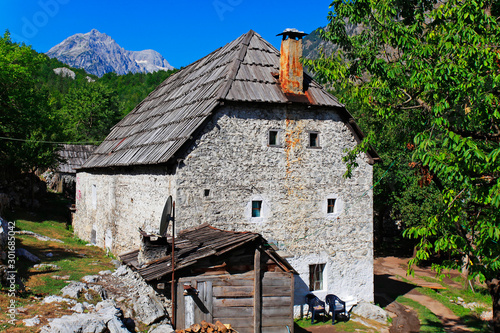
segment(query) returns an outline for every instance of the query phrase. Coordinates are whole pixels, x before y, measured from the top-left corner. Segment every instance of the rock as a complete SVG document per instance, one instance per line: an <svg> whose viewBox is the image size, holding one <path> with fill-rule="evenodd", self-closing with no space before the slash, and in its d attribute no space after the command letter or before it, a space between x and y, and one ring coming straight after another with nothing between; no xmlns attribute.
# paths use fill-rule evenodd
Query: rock
<svg viewBox="0 0 500 333"><path fill-rule="evenodd" d="M50 277L57 280L67 280L71 277L68 275L61 276L55 275Z"/></svg>
<svg viewBox="0 0 500 333"><path fill-rule="evenodd" d="M36 256L32 254L28 251L23 248L19 248L15 250L16 255L20 257L23 257L27 259L32 262L39 263L40 261L40 259Z"/></svg>
<svg viewBox="0 0 500 333"><path fill-rule="evenodd" d="M31 231L23 230L19 230L21 231L16 231L16 234L23 234L32 236L39 240L44 241L53 241L51 242L65 243L61 240L52 238L35 233Z"/></svg>
<svg viewBox="0 0 500 333"><path fill-rule="evenodd" d="M74 80L76 76L75 72L69 69L64 67L59 67L61 68L57 68L53 69L54 73L63 77L69 77Z"/></svg>
<svg viewBox="0 0 500 333"><path fill-rule="evenodd" d="M49 252L50 253L46 253L45 256L49 258L53 257L53 253Z"/></svg>
<svg viewBox="0 0 500 333"><path fill-rule="evenodd" d="M113 259L112 261L111 259L111 263L116 267L114 268L118 268L122 265L121 262L119 260Z"/></svg>
<svg viewBox="0 0 500 333"><path fill-rule="evenodd" d="M81 282L73 281L72 282L61 290L62 294L63 297L67 297L75 299L79 298L83 291L84 291L88 290L87 285Z"/></svg>
<svg viewBox="0 0 500 333"><path fill-rule="evenodd" d="M388 313L383 309L377 306L367 302L362 301L357 305L353 307L352 312L353 313L361 317L369 319L374 320L383 324L386 324L389 317Z"/></svg>
<svg viewBox="0 0 500 333"><path fill-rule="evenodd" d="M84 276L81 280L86 283L94 283L98 282L98 281L100 277L99 275L87 275L89 276Z"/></svg>
<svg viewBox="0 0 500 333"><path fill-rule="evenodd" d="M72 315L65 315L60 318L56 318L51 321L47 326L42 327L41 332L46 333L71 333L76 332L103 333L107 330L106 322L112 319L110 318L104 318L99 316L95 314L74 314Z"/></svg>
<svg viewBox="0 0 500 333"><path fill-rule="evenodd" d="M116 304L114 300L110 299L99 302L99 303L96 304L95 309L96 307L96 311L100 311L104 309L112 307L115 308L116 306Z"/></svg>
<svg viewBox="0 0 500 333"><path fill-rule="evenodd" d="M113 317L107 324L108 329L110 333L128 333L130 332L126 327L124 323L116 317Z"/></svg>
<svg viewBox="0 0 500 333"><path fill-rule="evenodd" d="M482 312L480 316L481 320L485 321L489 321L493 320L493 312L491 309L490 311L486 311Z"/></svg>
<svg viewBox="0 0 500 333"><path fill-rule="evenodd" d="M43 263L45 264L37 264L32 267L38 271L50 271L59 270L62 268L54 264L47 264Z"/></svg>
<svg viewBox="0 0 500 333"><path fill-rule="evenodd" d="M85 293L84 296L85 299L90 302L94 301L94 299L93 295L89 293Z"/></svg>
<svg viewBox="0 0 500 333"><path fill-rule="evenodd" d="M162 324L155 327L153 327L147 332L150 333L170 333L174 331L174 330L171 325L166 324Z"/></svg>
<svg viewBox="0 0 500 333"><path fill-rule="evenodd" d="M82 303L78 303L70 309L73 311L79 313L83 313L85 310L86 309Z"/></svg>
<svg viewBox="0 0 500 333"><path fill-rule="evenodd" d="M106 332L117 333L129 333L122 321L122 315L121 310L115 307L114 301L108 300L98 303L96 307L97 313L76 313L72 315L68 315L57 318L50 321L49 325L42 327L41 332L44 333L66 333L75 332L102 333Z"/></svg>
<svg viewBox="0 0 500 333"><path fill-rule="evenodd" d="M113 273L109 270L102 270L104 271L100 271L98 274L101 276L107 275L111 275Z"/></svg>
<svg viewBox="0 0 500 333"><path fill-rule="evenodd" d="M128 270L126 265L122 265L118 267L112 275L116 277L124 276L124 275L128 274Z"/></svg>
<svg viewBox="0 0 500 333"><path fill-rule="evenodd" d="M108 297L107 298L107 293L105 289L100 285L91 285L87 287L90 289L88 290L92 290L94 291L100 296L102 300L106 300Z"/></svg>
<svg viewBox="0 0 500 333"><path fill-rule="evenodd" d="M35 316L35 317L28 319L23 320L25 326L31 327L40 324L40 318L39 320L38 315Z"/></svg>
<svg viewBox="0 0 500 333"><path fill-rule="evenodd" d="M134 310L136 314L136 318L145 324L149 325L157 321L165 316L165 311L161 303L157 300L155 296L148 295L142 295L134 301Z"/></svg>
<svg viewBox="0 0 500 333"><path fill-rule="evenodd" d="M66 298L64 298L60 296L51 295L46 297L42 300L42 304L55 303L59 303L64 302L72 304L76 304L77 302L74 300Z"/></svg>

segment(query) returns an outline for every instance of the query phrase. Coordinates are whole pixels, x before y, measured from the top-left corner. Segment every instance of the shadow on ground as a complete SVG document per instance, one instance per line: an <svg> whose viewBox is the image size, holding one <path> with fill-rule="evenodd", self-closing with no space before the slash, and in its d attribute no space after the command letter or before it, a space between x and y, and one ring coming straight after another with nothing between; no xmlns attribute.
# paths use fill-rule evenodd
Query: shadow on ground
<svg viewBox="0 0 500 333"><path fill-rule="evenodd" d="M374 277L375 299L375 303L384 308L392 302L399 296L404 295L416 287L412 284L397 280L393 276L386 274L381 274L379 275L375 274Z"/></svg>

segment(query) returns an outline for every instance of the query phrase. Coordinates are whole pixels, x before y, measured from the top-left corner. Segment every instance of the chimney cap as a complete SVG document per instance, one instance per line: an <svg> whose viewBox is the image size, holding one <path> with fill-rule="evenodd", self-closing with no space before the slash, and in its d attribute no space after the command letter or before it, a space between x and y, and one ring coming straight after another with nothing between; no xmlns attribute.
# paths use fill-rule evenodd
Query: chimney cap
<svg viewBox="0 0 500 333"><path fill-rule="evenodd" d="M298 31L297 29L293 28L287 28L281 33L276 35L278 36L282 35L284 40L287 37L293 38L297 38L301 39L304 36L309 34L302 32L304 31Z"/></svg>

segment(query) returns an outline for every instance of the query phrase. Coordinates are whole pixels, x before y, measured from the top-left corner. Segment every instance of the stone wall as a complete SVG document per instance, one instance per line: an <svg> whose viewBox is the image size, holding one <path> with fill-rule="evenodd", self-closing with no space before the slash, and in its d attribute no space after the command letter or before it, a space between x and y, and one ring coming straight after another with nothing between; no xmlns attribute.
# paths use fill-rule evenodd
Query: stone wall
<svg viewBox="0 0 500 333"><path fill-rule="evenodd" d="M74 229L77 236L98 246L109 249L116 254L140 247L140 235L138 231L139 227L148 232L158 232L162 211L168 196L174 193L175 176L167 174L165 168L157 167L135 169L131 171L121 172L117 169L116 173L107 172L101 173L81 172L77 173L76 211L73 222Z"/></svg>
<svg viewBox="0 0 500 333"><path fill-rule="evenodd" d="M261 107L254 109L226 106L217 113L180 165L177 171L176 216L178 230L206 222L225 230L250 231L261 233L266 239L275 243L301 275L296 282L296 304L302 304L305 295L309 290L309 265L324 263L324 290L317 293L335 293L342 297L353 297L360 300L373 301L373 285L372 166L368 164L365 155L358 159L359 166L350 180L342 178L346 168L341 160L344 149L354 147L356 143L351 133L335 112L324 110L300 109L284 106L271 108ZM268 147L268 133L270 129L278 130L280 146ZM261 217L251 218L252 200L262 201ZM309 148L309 132L319 132L319 148ZM327 214L327 198L336 199L334 213Z"/></svg>

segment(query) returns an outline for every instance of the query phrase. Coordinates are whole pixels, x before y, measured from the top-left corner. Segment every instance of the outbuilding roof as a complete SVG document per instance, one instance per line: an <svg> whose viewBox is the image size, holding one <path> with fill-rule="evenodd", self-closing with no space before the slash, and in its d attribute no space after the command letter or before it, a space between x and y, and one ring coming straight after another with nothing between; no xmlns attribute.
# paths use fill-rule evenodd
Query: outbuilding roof
<svg viewBox="0 0 500 333"><path fill-rule="evenodd" d="M92 145L80 145L62 144L58 153L62 161L57 167L56 171L62 173L76 173L76 169L80 168L85 162L97 147L98 146Z"/></svg>
<svg viewBox="0 0 500 333"><path fill-rule="evenodd" d="M276 75L279 71L280 55L279 51L255 32L252 30L172 75L162 83L113 128L110 133L83 166L83 168L160 164L168 162L218 106L224 101L245 102L285 103L292 101L282 92ZM320 106L339 108L346 123L352 118L341 103L305 73L304 78L304 89L308 104ZM358 132L356 139L363 135Z"/></svg>
<svg viewBox="0 0 500 333"><path fill-rule="evenodd" d="M251 232L239 232L222 230L211 226L207 223L202 225L179 232L175 239L175 271L177 271L195 265L203 259L213 256L218 257L231 251L249 246L250 242L256 242L255 246L260 246L267 255L279 266L286 272L296 273L292 266L284 259L280 257L260 234ZM166 255L156 260L140 265L138 261L139 249L124 253L119 255L120 259L135 270L147 281L159 279L172 273L171 262L171 251L169 251L169 247L165 245ZM150 238L155 235L148 235L142 232L142 238ZM171 237L168 237L166 243L171 245Z"/></svg>

